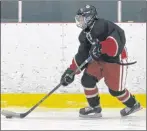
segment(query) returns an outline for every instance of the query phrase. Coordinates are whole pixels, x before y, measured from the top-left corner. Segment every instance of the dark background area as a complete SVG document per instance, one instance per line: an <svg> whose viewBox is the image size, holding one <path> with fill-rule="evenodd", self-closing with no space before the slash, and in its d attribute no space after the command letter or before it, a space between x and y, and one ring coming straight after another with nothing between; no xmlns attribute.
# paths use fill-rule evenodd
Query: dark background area
<svg viewBox="0 0 147 131"><path fill-rule="evenodd" d="M94 5L97 9L99 17L104 18L110 20L114 22L118 22L117 19L117 1L90 1L84 1L78 0L80 1L73 1L62 0L58 1L22 1L22 22L75 22L74 19L76 11L81 7L82 7L87 4L89 4ZM147 20L147 1L124 1L122 0L122 22L132 21L137 22L146 22ZM4 22L18 22L18 1L2 1L1 4L1 21Z"/></svg>

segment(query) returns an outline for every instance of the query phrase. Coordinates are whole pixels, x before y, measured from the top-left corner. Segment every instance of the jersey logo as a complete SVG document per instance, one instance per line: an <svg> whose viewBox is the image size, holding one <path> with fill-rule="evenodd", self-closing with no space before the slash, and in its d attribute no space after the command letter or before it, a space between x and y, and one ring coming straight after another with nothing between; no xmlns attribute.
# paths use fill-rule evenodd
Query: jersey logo
<svg viewBox="0 0 147 131"><path fill-rule="evenodd" d="M85 11L85 14L89 14L90 12L91 11L87 11L86 13Z"/></svg>
<svg viewBox="0 0 147 131"><path fill-rule="evenodd" d="M90 8L90 5L86 5L86 8Z"/></svg>
<svg viewBox="0 0 147 131"><path fill-rule="evenodd" d="M92 45L96 43L92 41L94 40L93 39L89 31L88 34L86 31L86 37L87 39Z"/></svg>

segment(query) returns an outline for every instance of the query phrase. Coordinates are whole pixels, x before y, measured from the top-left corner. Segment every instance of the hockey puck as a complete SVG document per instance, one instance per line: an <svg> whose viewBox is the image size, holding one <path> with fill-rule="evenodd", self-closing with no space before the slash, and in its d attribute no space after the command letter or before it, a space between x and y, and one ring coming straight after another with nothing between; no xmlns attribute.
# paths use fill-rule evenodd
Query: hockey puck
<svg viewBox="0 0 147 131"><path fill-rule="evenodd" d="M6 116L6 118L10 118L9 119L13 117L11 116Z"/></svg>

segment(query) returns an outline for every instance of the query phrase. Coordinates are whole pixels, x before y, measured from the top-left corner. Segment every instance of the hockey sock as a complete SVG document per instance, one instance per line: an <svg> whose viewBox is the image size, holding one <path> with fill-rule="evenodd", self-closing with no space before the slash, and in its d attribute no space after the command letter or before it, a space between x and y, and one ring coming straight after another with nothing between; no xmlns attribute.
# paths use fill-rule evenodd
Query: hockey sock
<svg viewBox="0 0 147 131"><path fill-rule="evenodd" d="M100 99L97 86L96 86L92 88L84 88L84 90L87 100L89 104L89 106L94 107L98 106L100 103Z"/></svg>
<svg viewBox="0 0 147 131"><path fill-rule="evenodd" d="M126 88L124 92L124 93L118 96L117 95L118 100L119 100L125 105L128 107L131 107L129 108L133 107L136 102L135 98Z"/></svg>

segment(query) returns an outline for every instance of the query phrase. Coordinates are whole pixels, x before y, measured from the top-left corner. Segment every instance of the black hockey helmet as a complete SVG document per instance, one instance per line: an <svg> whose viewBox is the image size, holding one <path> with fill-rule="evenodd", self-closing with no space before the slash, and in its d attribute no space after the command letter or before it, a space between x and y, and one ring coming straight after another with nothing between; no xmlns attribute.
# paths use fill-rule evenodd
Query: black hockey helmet
<svg viewBox="0 0 147 131"><path fill-rule="evenodd" d="M97 18L98 18L97 13L97 11L95 7L91 5L88 5L84 6L85 7L79 9L77 12L76 16L75 17L76 25L81 28L83 29L87 29L86 28L91 26L93 23L96 17Z"/></svg>

